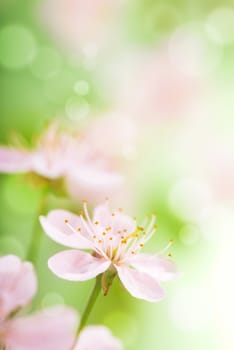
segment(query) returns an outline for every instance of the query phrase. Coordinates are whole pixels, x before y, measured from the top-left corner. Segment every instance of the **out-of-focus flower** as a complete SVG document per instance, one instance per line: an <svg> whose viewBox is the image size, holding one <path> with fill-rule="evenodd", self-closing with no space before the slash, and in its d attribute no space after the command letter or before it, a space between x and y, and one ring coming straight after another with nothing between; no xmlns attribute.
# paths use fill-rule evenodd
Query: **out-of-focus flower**
<svg viewBox="0 0 234 350"><path fill-rule="evenodd" d="M64 307L53 307L29 316L17 316L17 312L22 307L28 304L36 293L37 287L37 283L35 274L32 263L27 262L23 262L16 256L10 255L0 257L0 344L0 348L15 350L46 350L57 349L61 350L70 349L74 341L74 333L77 322L77 315L72 309Z"/></svg>
<svg viewBox="0 0 234 350"><path fill-rule="evenodd" d="M65 179L65 187L68 193L71 197L79 200L85 197L92 201L98 201L108 196L112 196L120 190L124 180L123 175L120 174L114 161L101 150L96 149L94 139L92 144L89 142L88 131L85 137L81 138L78 135L63 131L55 121L48 129L45 134L40 137L35 147L32 151L7 147L0 147L0 171L10 173L21 172L19 173L32 172L50 181L61 179Z"/></svg>
<svg viewBox="0 0 234 350"><path fill-rule="evenodd" d="M103 199L108 196L113 198L122 190L123 186L124 179L122 175L112 170L107 167L102 165L97 161L96 162L86 161L85 163L81 163L77 165L78 167L77 171L69 172L66 183L66 188L71 198L78 199L86 198L94 203Z"/></svg>
<svg viewBox="0 0 234 350"><path fill-rule="evenodd" d="M122 162L125 160L129 161L135 158L136 152L138 132L137 124L130 118L128 116L116 111L102 117L97 117L94 121L83 128L82 133L85 143L89 145L91 149L95 149L95 152L100 155L105 155L111 163L119 161Z"/></svg>
<svg viewBox="0 0 234 350"><path fill-rule="evenodd" d="M35 149L31 151L23 149L17 149L9 147L0 147L0 171L9 173L20 172L34 172L48 179L55 179L63 176L66 174L70 160L70 150L74 141L68 134L60 131L57 123L52 123L48 129L38 140Z"/></svg>
<svg viewBox="0 0 234 350"><path fill-rule="evenodd" d="M121 1L111 0L88 0L84 1L80 0L44 0L39 9L41 19L44 25L60 45L73 52L79 51L83 46L84 50L86 46L91 43L96 45L96 49L104 44L108 37L113 25L113 19L116 17L120 7Z"/></svg>
<svg viewBox="0 0 234 350"><path fill-rule="evenodd" d="M115 113L102 117L98 117L92 122L85 125L81 131L81 136L79 148L79 153L74 147L73 163L67 177L67 188L70 196L76 199L85 198L90 201L97 203L101 201L106 197L114 199L118 202L122 200L127 201L127 195L128 189L126 188L123 174L128 172L127 168L130 161L134 159L136 153L137 135L137 131L135 123L128 118Z"/></svg>
<svg viewBox="0 0 234 350"><path fill-rule="evenodd" d="M112 335L110 331L106 327L100 326L89 326L82 330L80 334L77 342L74 348L74 350L87 350L91 349L100 350L119 350L123 349L123 347L120 341Z"/></svg>
<svg viewBox="0 0 234 350"><path fill-rule="evenodd" d="M75 249L63 251L50 258L48 264L53 273L64 279L76 281L81 281L88 280L98 275L108 271L114 275L117 273L124 286L132 296L149 301L154 302L161 300L164 296L164 292L160 285L161 281L173 279L177 273L175 266L170 260L159 256L162 254L149 255L140 253L145 243L149 240L156 230L155 224L155 217L153 216L147 227L137 226L135 220L122 212L121 208L112 212L107 202L97 207L94 211L93 220L89 216L86 202L84 202L84 211L86 219L84 218L82 212L79 216L63 210L52 210L47 217L41 216L40 220L43 228L49 237L61 244ZM90 249L94 252L92 254L78 250L81 249ZM109 290L107 285L107 291L103 285L104 294Z"/></svg>

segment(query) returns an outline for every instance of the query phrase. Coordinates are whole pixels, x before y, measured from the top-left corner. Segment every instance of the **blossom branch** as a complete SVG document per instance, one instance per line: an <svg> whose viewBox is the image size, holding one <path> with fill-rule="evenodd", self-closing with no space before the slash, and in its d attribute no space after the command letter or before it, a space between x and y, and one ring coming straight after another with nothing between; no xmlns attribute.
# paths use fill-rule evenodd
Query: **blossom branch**
<svg viewBox="0 0 234 350"><path fill-rule="evenodd" d="M86 324L86 323L94 305L101 290L101 280L102 276L100 275L99 274L96 278L96 281L93 289L87 304L83 313L79 327L77 331L77 335L79 335L80 331L83 329Z"/></svg>

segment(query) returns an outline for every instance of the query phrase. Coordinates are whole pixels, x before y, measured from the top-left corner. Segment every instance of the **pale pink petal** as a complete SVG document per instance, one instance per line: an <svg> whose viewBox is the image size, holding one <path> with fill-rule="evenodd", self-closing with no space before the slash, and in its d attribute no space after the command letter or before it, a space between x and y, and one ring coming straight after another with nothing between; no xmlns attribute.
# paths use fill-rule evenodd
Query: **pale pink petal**
<svg viewBox="0 0 234 350"><path fill-rule="evenodd" d="M160 257L156 255L138 254L130 258L129 262L131 266L138 270L146 273L150 275L159 281L166 281L174 279L178 276L178 272L174 263L170 260L169 259Z"/></svg>
<svg viewBox="0 0 234 350"><path fill-rule="evenodd" d="M23 150L19 150L12 148L4 147L0 147L0 172L12 173L19 172L23 172L30 171L31 169L31 153Z"/></svg>
<svg viewBox="0 0 234 350"><path fill-rule="evenodd" d="M86 228L85 228L81 219L79 216L74 214L67 211L58 209L58 210L51 210L47 216L40 216L40 221L43 228L46 234L52 239L56 242L65 246L73 248L86 249L91 248L89 242L85 237L87 234ZM68 220L68 224L75 230L73 231L65 222L65 220ZM78 229L82 229L79 232Z"/></svg>
<svg viewBox="0 0 234 350"><path fill-rule="evenodd" d="M137 298L152 302L156 302L161 300L164 296L164 292L157 281L152 277L148 275L143 272L135 270L122 266L116 266L120 280L131 295Z"/></svg>
<svg viewBox="0 0 234 350"><path fill-rule="evenodd" d="M80 200L84 198L94 203L98 202L109 196L115 196L121 188L123 184L123 177L118 173L99 168L88 164L89 165L80 165L76 172L72 172L67 178L67 189L71 197Z"/></svg>
<svg viewBox="0 0 234 350"><path fill-rule="evenodd" d="M122 350L123 348L122 344L121 343L117 338L113 337L113 336L108 328L101 326L88 326L81 332L74 350Z"/></svg>
<svg viewBox="0 0 234 350"><path fill-rule="evenodd" d="M15 350L71 350L72 344L74 343L75 331L77 324L77 315L74 310L63 307L54 307L37 313L32 316L12 319L7 326L7 332L5 340L8 349Z"/></svg>
<svg viewBox="0 0 234 350"><path fill-rule="evenodd" d="M52 272L59 277L67 280L76 281L83 281L91 279L102 273L108 269L111 263L112 262L99 258L93 257L91 254L77 250L68 250L57 253L48 260L48 265Z"/></svg>
<svg viewBox="0 0 234 350"><path fill-rule="evenodd" d="M93 220L94 222L97 221L101 223L103 227L108 227L110 223L111 215L112 212L107 202L103 204L99 205L94 209Z"/></svg>
<svg viewBox="0 0 234 350"><path fill-rule="evenodd" d="M65 160L60 158L64 156L62 153L63 150L61 148L59 160L58 158L57 160L57 153L56 155L55 151L51 158L51 155L48 153L52 151L48 149L46 153L46 151L35 151L32 156L32 167L34 172L39 174L40 175L50 179L56 179L65 175Z"/></svg>
<svg viewBox="0 0 234 350"><path fill-rule="evenodd" d="M127 215L122 213L122 209L118 210L112 210L110 209L108 204L106 203L95 208L93 221L97 221L100 222L103 227L108 227L108 226L112 227L115 233L118 231L122 231L126 233L127 234L133 233L136 229L136 222L134 219Z"/></svg>
<svg viewBox="0 0 234 350"><path fill-rule="evenodd" d="M37 282L35 272L32 264L28 262L22 262L17 256L11 255L0 257L0 318L5 318L8 314L16 309L29 303L35 294L37 289Z"/></svg>

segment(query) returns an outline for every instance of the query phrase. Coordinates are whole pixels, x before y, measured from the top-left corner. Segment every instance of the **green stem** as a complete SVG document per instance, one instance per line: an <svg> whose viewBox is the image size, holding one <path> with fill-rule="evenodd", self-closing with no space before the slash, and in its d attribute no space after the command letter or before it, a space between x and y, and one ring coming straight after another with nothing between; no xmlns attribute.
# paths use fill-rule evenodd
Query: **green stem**
<svg viewBox="0 0 234 350"><path fill-rule="evenodd" d="M36 217L32 228L31 237L26 256L26 260L34 262L36 262L39 250L40 243L42 235L42 231L39 228L39 215L43 214L45 210L47 203L47 197L48 189L47 187L43 189L36 214Z"/></svg>
<svg viewBox="0 0 234 350"><path fill-rule="evenodd" d="M79 327L77 331L77 334L79 334L86 324L86 323L94 305L101 290L101 280L102 276L100 275L96 277L96 281L93 289L86 306L82 316L81 319L81 321Z"/></svg>

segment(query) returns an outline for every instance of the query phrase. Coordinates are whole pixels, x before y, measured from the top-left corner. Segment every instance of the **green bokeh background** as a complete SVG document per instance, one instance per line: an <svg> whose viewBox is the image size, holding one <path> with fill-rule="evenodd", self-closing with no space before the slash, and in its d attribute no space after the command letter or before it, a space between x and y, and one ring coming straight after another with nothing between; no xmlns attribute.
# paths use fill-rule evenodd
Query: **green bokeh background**
<svg viewBox="0 0 234 350"><path fill-rule="evenodd" d="M22 135L29 142L53 117L66 115L68 101L73 101L80 109L81 123L83 119L83 108L88 104L91 111L85 118L91 118L97 112L105 112L111 104L109 97L100 88L99 81L95 74L84 66L81 59L74 60L54 43L52 39L39 22L36 15L36 7L40 1L27 0L0 0L0 114L0 140L2 144L10 143L13 130ZM174 349L187 350L218 350L222 348L211 324L205 331L190 332L177 327L168 311L172 296L178 285L187 284L199 285L210 266L215 249L199 236L194 245L184 245L179 234L185 223L174 214L168 204L168 192L173 179L165 161L150 145L150 141L144 140L139 155L140 166L134 180L138 200L137 213L142 217L149 212L157 211L159 231L147 250L152 252L165 245L172 237L176 243L172 250L174 258L183 273L183 278L166 286L167 298L159 304L152 304L132 298L121 286L117 279L107 298L100 296L90 318L90 323L104 324L110 327L114 334L123 340L126 350L169 350ZM233 1L204 1L168 0L164 1L144 0L126 1L126 8L119 24L125 45L137 45L142 48L158 44L179 25L188 21L203 20L216 6L234 6ZM38 216L38 206L42 193L41 189L33 188L23 176L13 175L0 175L0 250L2 254L15 253L24 259L30 240L32 231ZM94 282L78 283L64 282L53 275L47 268L47 261L50 256L61 248L43 235L36 264L39 282L39 290L34 306L44 307L51 304L63 302L77 308L81 313ZM233 76L233 46L229 45L225 50L225 56L217 74L222 82ZM51 66L47 58L43 64L30 58L30 51L33 56L42 47L50 48L57 58L58 73L53 65L51 77ZM74 84L81 79L89 83L89 91L85 97L79 97L74 91ZM70 207L70 203L66 200L49 195L47 205L47 210L54 207ZM155 169L153 160L156 156L160 166ZM14 32L6 32L9 26L16 26ZM27 28L26 33L18 31L21 26ZM25 50L29 53L29 64L25 58ZM20 65L21 54L23 61Z"/></svg>

